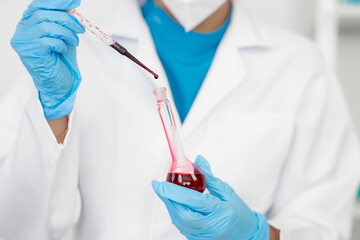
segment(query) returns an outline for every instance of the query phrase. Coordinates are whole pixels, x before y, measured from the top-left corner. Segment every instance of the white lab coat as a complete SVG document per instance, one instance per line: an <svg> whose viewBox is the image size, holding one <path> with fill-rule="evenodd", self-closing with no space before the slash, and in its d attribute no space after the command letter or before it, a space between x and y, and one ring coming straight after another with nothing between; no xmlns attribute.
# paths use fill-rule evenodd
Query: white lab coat
<svg viewBox="0 0 360 240"><path fill-rule="evenodd" d="M165 207L152 190L151 179L164 180L171 159L152 92L158 86L168 86L167 79L156 52L149 31L136 2L131 0L118 1L120 11L106 29L113 37L161 75L156 81L146 72L102 43L90 34L82 36L78 54L78 60L83 79L69 124L69 131L63 144L58 145L43 115L37 93L29 76L12 90L0 105L0 237L11 240L74 239L78 240L147 239L185 239L172 224ZM186 153L192 160L200 153L208 159L215 175L228 182L251 208L266 215L273 226L281 229L281 238L285 240L324 240L347 239L351 231L351 217L354 197L360 171L358 143L337 82L327 69L313 44L299 36L264 24L248 16L234 0L232 20L215 56L212 66L184 123L179 129Z"/></svg>

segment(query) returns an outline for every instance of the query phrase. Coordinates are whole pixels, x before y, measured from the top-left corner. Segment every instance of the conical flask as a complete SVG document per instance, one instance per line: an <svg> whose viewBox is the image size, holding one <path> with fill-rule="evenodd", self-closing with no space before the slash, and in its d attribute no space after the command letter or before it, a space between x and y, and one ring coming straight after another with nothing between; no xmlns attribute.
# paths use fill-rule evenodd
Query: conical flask
<svg viewBox="0 0 360 240"><path fill-rule="evenodd" d="M164 128L165 133L169 146L172 159L172 163L170 167L169 171L167 175L166 181L185 187L201 192L205 191L205 186L206 184L204 175L198 167L185 156L180 140L175 122L173 115L172 109L167 98L166 89L165 87L157 89L153 92L156 98L157 102L158 111Z"/></svg>

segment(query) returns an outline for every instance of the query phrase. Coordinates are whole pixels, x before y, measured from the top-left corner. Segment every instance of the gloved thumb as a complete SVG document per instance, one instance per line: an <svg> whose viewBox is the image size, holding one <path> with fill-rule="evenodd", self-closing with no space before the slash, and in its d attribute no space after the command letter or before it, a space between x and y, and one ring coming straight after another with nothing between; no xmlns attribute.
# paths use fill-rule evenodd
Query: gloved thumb
<svg viewBox="0 0 360 240"><path fill-rule="evenodd" d="M35 0L33 1L32 1L28 8L24 13L23 16L25 17L30 14L40 9L55 10L69 10L78 7L80 4L81 0Z"/></svg>
<svg viewBox="0 0 360 240"><path fill-rule="evenodd" d="M231 200L235 194L234 190L225 182L224 182L220 179L214 176L212 172L211 171L210 165L206 159L202 156L198 155L195 161L195 163L203 173L205 177L206 181L206 187L209 191L212 194L216 196L222 200L227 201Z"/></svg>
<svg viewBox="0 0 360 240"><path fill-rule="evenodd" d="M198 155L195 161L195 163L200 169L204 174L213 176L213 174L212 174L209 162L202 156L200 155Z"/></svg>

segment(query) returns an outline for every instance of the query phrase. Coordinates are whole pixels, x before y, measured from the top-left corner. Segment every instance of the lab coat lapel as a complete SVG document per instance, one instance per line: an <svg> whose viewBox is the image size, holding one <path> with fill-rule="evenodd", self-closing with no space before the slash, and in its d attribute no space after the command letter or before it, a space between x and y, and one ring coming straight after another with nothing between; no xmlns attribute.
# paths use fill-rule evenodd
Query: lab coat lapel
<svg viewBox="0 0 360 240"><path fill-rule="evenodd" d="M201 88L200 89L196 98L184 122L182 129L182 137L185 138L190 134L197 125L201 123L204 118L236 87L245 77L245 69L239 55L239 50L234 43L232 35L227 33L224 37L218 48L218 50L214 58L211 66Z"/></svg>
<svg viewBox="0 0 360 240"><path fill-rule="evenodd" d="M232 18L227 30L219 46L208 73L186 118L182 127L182 137L186 138L221 102L237 86L246 78L246 70L241 57L241 49L258 47L262 48L266 48L274 45L267 31L260 26L253 23L250 18L244 10L243 6L237 1L232 1Z"/></svg>

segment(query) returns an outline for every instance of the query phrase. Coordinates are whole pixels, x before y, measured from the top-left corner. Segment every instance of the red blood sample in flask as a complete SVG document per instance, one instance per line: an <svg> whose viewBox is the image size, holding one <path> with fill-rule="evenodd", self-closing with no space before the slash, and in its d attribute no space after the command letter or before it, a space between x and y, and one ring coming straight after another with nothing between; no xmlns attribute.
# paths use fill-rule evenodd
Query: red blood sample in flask
<svg viewBox="0 0 360 240"><path fill-rule="evenodd" d="M166 181L185 187L201 192L205 190L206 183L205 178L203 174L200 169L185 156L180 140L174 119L172 109L167 98L166 93L166 88L159 88L154 90L154 94L157 100L157 104L158 110L164 129L165 133L169 146L172 159L172 163L167 176Z"/></svg>
<svg viewBox="0 0 360 240"><path fill-rule="evenodd" d="M169 182L198 191L199 192L203 192L206 184L204 175L202 173L194 174L171 173L170 173L169 172L165 181Z"/></svg>

